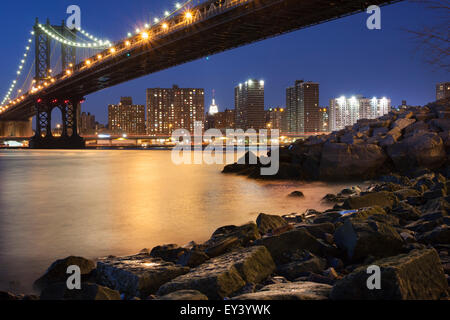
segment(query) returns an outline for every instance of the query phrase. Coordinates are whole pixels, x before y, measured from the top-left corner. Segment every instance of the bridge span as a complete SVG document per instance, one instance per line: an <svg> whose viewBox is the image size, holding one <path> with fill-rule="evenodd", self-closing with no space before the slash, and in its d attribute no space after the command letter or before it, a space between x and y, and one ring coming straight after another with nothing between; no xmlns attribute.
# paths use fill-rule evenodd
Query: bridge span
<svg viewBox="0 0 450 320"><path fill-rule="evenodd" d="M32 143L35 147L62 147L70 145L78 148L82 143L77 131L78 111L82 100L89 94L150 74L181 64L248 44L310 26L364 11L371 5L384 5L400 1L375 0L369 1L343 0L209 0L203 1L163 20L138 34L114 43L111 47L77 65L72 65L57 76L41 81L31 90L15 98L7 105L0 107L0 121L28 121L31 117L36 116L36 134ZM61 108L63 120L63 134L57 143L51 133L51 111L55 108ZM36 25L35 30L42 29L43 25Z"/></svg>

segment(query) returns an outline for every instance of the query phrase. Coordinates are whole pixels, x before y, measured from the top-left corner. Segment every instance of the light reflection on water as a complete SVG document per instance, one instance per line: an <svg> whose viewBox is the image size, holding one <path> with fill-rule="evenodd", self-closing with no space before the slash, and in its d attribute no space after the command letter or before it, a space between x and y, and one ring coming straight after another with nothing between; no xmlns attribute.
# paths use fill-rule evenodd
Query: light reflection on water
<svg viewBox="0 0 450 320"><path fill-rule="evenodd" d="M309 208L323 210L329 207L319 202L326 193L336 193L346 186L317 183L285 182L261 182L233 175L221 175L222 165L185 165L177 166L172 163L170 151L130 151L108 150L58 151L0 151L0 289L19 292L30 291L31 283L55 260L72 254L92 258L109 255L123 255L137 253L143 248L151 248L159 244L172 243L185 244L192 240L199 242L208 239L214 230L223 225L240 224L255 220L260 212L283 215L295 212L300 213ZM300 189L306 196L304 200L288 198L288 193Z"/></svg>

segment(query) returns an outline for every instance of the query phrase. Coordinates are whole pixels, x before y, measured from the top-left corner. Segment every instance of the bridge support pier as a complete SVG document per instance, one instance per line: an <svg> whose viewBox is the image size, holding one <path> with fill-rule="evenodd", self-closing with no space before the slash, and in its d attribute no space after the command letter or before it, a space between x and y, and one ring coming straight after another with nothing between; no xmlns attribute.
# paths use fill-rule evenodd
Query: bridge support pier
<svg viewBox="0 0 450 320"><path fill-rule="evenodd" d="M30 118L29 120L9 121L3 121L5 120L0 121L0 137L29 137L33 135L32 128L32 119Z"/></svg>
<svg viewBox="0 0 450 320"><path fill-rule="evenodd" d="M35 107L36 111L36 129L34 137L30 141L30 148L37 149L81 149L85 148L85 142L83 138L79 136L78 125L78 116L81 105L81 98L72 98L70 99L53 99L45 101L41 99L38 100ZM61 110L62 118L62 129L60 134L53 134L51 128L51 113L54 108L58 108Z"/></svg>

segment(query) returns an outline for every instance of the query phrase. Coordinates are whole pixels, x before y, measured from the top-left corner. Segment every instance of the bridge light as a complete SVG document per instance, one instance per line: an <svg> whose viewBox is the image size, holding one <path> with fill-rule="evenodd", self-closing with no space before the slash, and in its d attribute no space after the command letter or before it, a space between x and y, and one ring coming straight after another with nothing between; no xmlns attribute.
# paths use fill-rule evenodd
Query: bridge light
<svg viewBox="0 0 450 320"><path fill-rule="evenodd" d="M166 30L168 29L168 24L166 23L165 22L162 26L163 29Z"/></svg>
<svg viewBox="0 0 450 320"><path fill-rule="evenodd" d="M180 9L181 7L182 6L178 3L175 4L176 9Z"/></svg>
<svg viewBox="0 0 450 320"><path fill-rule="evenodd" d="M113 46L111 49L110 47L110 53L112 53L112 54L116 52L116 50Z"/></svg>
<svg viewBox="0 0 450 320"><path fill-rule="evenodd" d="M98 60L101 60L102 59L102 55L98 54L97 57Z"/></svg>
<svg viewBox="0 0 450 320"><path fill-rule="evenodd" d="M69 75L73 74L72 73L72 71L70 70L66 70L66 74Z"/></svg>
<svg viewBox="0 0 450 320"><path fill-rule="evenodd" d="M159 23L160 20L157 18L155 18L154 21L155 23Z"/></svg>
<svg viewBox="0 0 450 320"><path fill-rule="evenodd" d="M145 28L148 29L149 28L149 24L145 24Z"/></svg>
<svg viewBox="0 0 450 320"><path fill-rule="evenodd" d="M130 41L126 41L125 44L128 48L131 44L131 42Z"/></svg>
<svg viewBox="0 0 450 320"><path fill-rule="evenodd" d="M70 67L72 68L73 67L73 63L70 63L69 66Z"/></svg>
<svg viewBox="0 0 450 320"><path fill-rule="evenodd" d="M86 60L85 62L87 66L91 65L91 61L90 60Z"/></svg>
<svg viewBox="0 0 450 320"><path fill-rule="evenodd" d="M141 35L144 40L148 39L149 38L149 34L147 32L143 32Z"/></svg>
<svg viewBox="0 0 450 320"><path fill-rule="evenodd" d="M171 14L167 11L165 11L164 14L166 17L170 15Z"/></svg>
<svg viewBox="0 0 450 320"><path fill-rule="evenodd" d="M192 13L188 11L188 12L185 13L185 17L187 20L191 20L193 17Z"/></svg>

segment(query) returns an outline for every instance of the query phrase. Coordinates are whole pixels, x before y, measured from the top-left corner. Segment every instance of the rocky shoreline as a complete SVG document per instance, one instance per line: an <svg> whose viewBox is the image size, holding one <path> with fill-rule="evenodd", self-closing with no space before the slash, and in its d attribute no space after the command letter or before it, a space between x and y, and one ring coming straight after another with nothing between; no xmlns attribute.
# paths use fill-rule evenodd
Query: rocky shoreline
<svg viewBox="0 0 450 320"><path fill-rule="evenodd" d="M450 99L435 102L423 107L414 107L397 111L393 111L382 117L372 120L360 120L354 125L328 135L314 136L304 140L298 141L288 147L280 148L280 168L278 174L273 176L261 176L261 169L264 165L258 159L257 164L249 164L250 154L245 155L245 164L237 163L229 165L224 168L223 173L233 173L259 179L289 179L307 181L359 181L373 179L387 174L394 173L410 176L417 176L421 169L427 169L437 171L448 178L450 174Z"/></svg>
<svg viewBox="0 0 450 320"><path fill-rule="evenodd" d="M225 167L224 173L235 173L255 178L316 180L372 180L364 190L357 186L342 190L339 194L328 194L322 199L335 207L323 212L313 210L282 216L260 214L255 222L250 222L242 226L225 226L216 230L207 242L200 244L192 242L182 247L172 244L142 250L138 255L122 257L109 256L94 261L79 257L70 257L54 262L42 277L33 284L40 296L16 295L6 292L0 293L0 300L225 300L358 300L373 299L396 300L437 300L450 298L450 179L449 175L450 125L450 105L448 100L434 103L422 108L414 108L391 113L379 119L362 121L354 126L327 136L313 137L281 150L281 165L279 174L274 177L259 177L261 164L251 165L235 164ZM81 267L82 290L68 290L66 284L66 269L73 264ZM381 289L368 288L368 267L378 267ZM286 196L303 199L303 193L298 191Z"/></svg>
<svg viewBox="0 0 450 320"><path fill-rule="evenodd" d="M34 285L40 296L18 296L8 293L0 293L0 299L17 300L23 299L62 300L224 300L294 300L403 299L449 299L450 267L450 198L447 194L450 181L440 174L430 171L413 178L396 175L384 176L364 190L356 186L344 190L336 195L326 195L323 201L335 203L334 208L323 212L309 210L303 213L280 216L260 214L256 221L240 226L225 226L216 230L208 241L201 244L191 243L182 247L172 244L143 250L137 255L122 257L109 256L95 261L79 257L70 257L56 261ZM66 284L66 270L71 265L79 265L82 275L82 290L68 290ZM379 266L381 271L381 290L369 290L367 286L367 268L371 265Z"/></svg>

